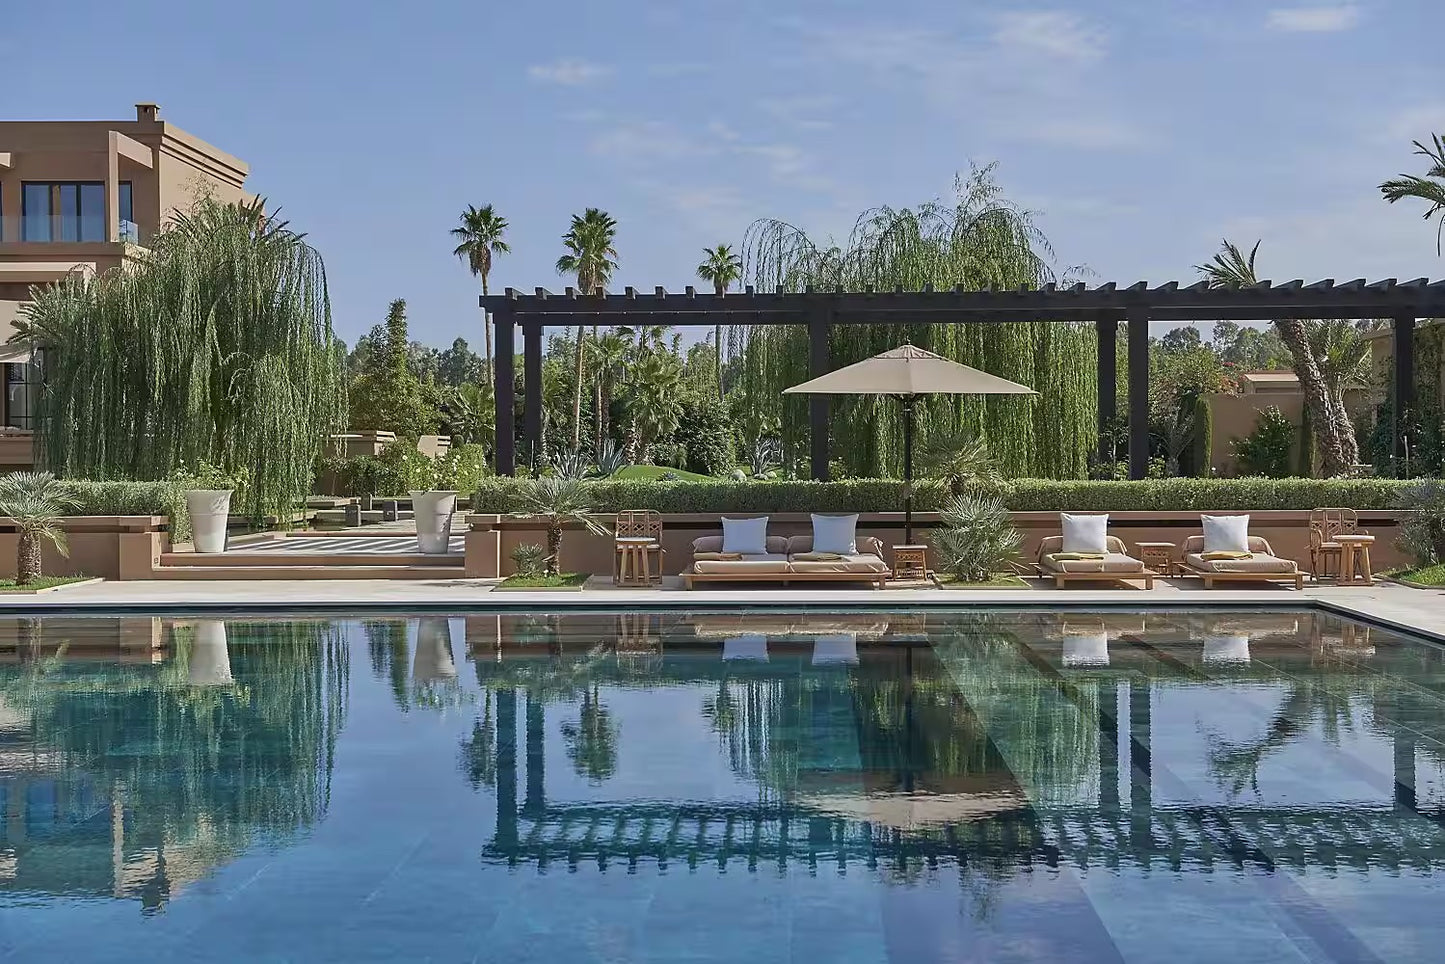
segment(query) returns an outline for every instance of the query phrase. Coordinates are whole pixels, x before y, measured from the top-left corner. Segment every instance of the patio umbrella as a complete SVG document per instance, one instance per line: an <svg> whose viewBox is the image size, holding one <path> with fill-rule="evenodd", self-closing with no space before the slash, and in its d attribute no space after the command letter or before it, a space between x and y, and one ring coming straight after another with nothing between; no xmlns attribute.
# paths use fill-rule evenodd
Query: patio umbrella
<svg viewBox="0 0 1445 964"><path fill-rule="evenodd" d="M788 394L889 395L901 400L904 409L905 515L905 543L912 543L911 521L913 497L913 440L916 402L919 395L947 394L991 395L995 394L1032 395L1037 394L1028 387L952 361L909 344L904 345L783 390Z"/></svg>

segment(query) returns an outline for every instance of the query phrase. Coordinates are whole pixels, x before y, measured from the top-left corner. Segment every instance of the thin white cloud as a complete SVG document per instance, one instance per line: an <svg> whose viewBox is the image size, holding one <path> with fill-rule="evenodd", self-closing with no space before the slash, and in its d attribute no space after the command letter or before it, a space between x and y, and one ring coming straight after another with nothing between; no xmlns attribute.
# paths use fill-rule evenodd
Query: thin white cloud
<svg viewBox="0 0 1445 964"><path fill-rule="evenodd" d="M1036 54L1044 53L1054 57L1083 62L1099 60L1105 55L1107 48L1107 32L1078 14L1060 11L1013 11L997 15L993 42L1004 50L1021 50Z"/></svg>
<svg viewBox="0 0 1445 964"><path fill-rule="evenodd" d="M668 124L655 121L618 121L599 131L588 143L587 149L592 154L638 165L651 165L688 159L716 152L716 148L703 139L691 135Z"/></svg>
<svg viewBox="0 0 1445 964"><path fill-rule="evenodd" d="M796 130L811 131L831 129L835 122L828 116L838 106L838 97L831 95L796 95L764 98L758 102L759 109Z"/></svg>
<svg viewBox="0 0 1445 964"><path fill-rule="evenodd" d="M1274 8L1267 13L1267 26L1273 29L1290 32L1337 32L1349 30L1358 24L1361 14L1359 6L1352 4Z"/></svg>
<svg viewBox="0 0 1445 964"><path fill-rule="evenodd" d="M528 77L535 81L566 86L587 86L599 81L611 73L611 67L582 60L565 58L546 64L534 64L527 68Z"/></svg>

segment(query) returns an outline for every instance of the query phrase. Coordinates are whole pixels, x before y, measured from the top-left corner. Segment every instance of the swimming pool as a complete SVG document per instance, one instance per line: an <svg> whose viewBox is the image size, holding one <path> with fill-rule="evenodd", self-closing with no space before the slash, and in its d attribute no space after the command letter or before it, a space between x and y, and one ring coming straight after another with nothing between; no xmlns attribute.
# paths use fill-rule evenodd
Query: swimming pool
<svg viewBox="0 0 1445 964"><path fill-rule="evenodd" d="M0 620L0 960L366 961L1437 961L1445 939L1445 650L1395 634L1313 612L1011 612L480 614L410 618L231 620L137 616Z"/></svg>

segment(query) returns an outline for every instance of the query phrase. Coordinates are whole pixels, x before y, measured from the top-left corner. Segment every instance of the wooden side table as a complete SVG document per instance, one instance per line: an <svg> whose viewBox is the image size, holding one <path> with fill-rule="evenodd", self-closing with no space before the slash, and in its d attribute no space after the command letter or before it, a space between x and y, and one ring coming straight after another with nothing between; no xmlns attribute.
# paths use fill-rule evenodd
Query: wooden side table
<svg viewBox="0 0 1445 964"><path fill-rule="evenodd" d="M922 545L896 545L892 547L894 559L893 579L901 581L908 580L924 580L928 578L926 557L927 547Z"/></svg>
<svg viewBox="0 0 1445 964"><path fill-rule="evenodd" d="M652 575L650 571L650 553L656 546L656 542L649 537L620 537L615 540L616 550L619 556L617 585L627 587L646 587L652 585Z"/></svg>
<svg viewBox="0 0 1445 964"><path fill-rule="evenodd" d="M1341 545L1341 555L1338 584L1343 585L1355 584L1358 575L1366 585L1373 585L1373 577L1369 554L1370 545L1375 541L1374 535L1360 534L1342 534L1334 536L1334 541Z"/></svg>
<svg viewBox="0 0 1445 964"><path fill-rule="evenodd" d="M1174 556L1177 547L1174 543L1166 542L1140 542L1136 544L1139 556L1145 567L1162 576L1170 576L1174 574L1175 568Z"/></svg>

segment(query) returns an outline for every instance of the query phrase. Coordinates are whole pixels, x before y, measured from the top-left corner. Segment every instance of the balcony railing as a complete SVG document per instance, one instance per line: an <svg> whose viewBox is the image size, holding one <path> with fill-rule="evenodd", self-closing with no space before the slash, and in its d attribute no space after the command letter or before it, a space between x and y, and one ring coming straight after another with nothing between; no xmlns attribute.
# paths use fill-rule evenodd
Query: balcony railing
<svg viewBox="0 0 1445 964"><path fill-rule="evenodd" d="M0 216L0 243L8 244L19 243L102 243L107 240L106 223L103 216L60 217L18 216ZM146 240L139 225L133 221L121 220L118 227L118 240L134 244L143 244Z"/></svg>

